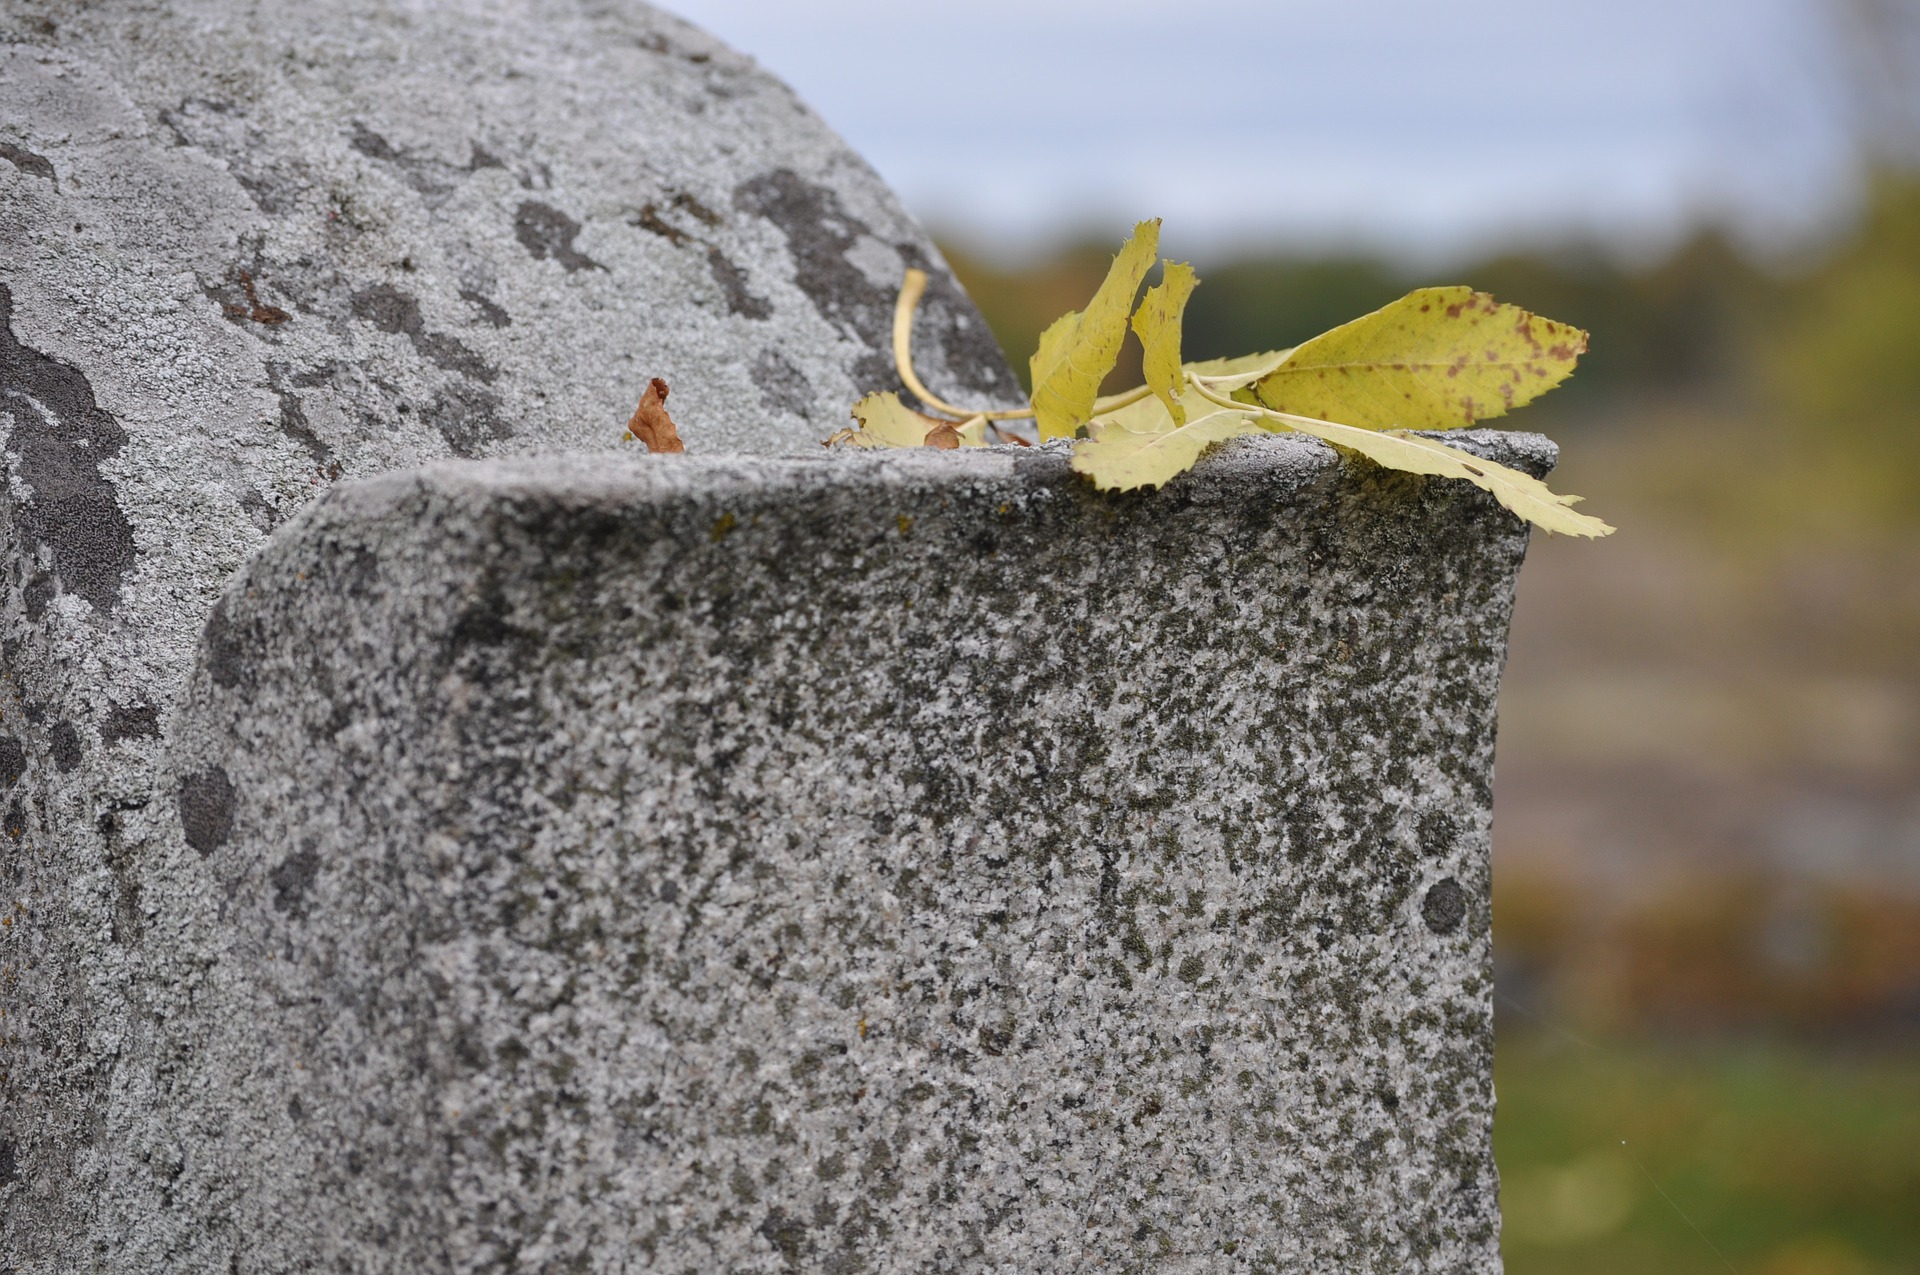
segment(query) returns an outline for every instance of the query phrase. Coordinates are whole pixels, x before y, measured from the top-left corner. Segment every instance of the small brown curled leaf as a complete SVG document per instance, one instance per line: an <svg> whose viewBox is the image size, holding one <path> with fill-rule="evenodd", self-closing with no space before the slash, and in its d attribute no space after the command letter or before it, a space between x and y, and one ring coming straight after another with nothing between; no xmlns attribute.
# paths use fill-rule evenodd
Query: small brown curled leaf
<svg viewBox="0 0 1920 1275"><path fill-rule="evenodd" d="M665 408L665 401L670 391L666 380L655 377L650 382L627 426L629 433L641 442L653 453L683 453L685 449L672 419Z"/></svg>
<svg viewBox="0 0 1920 1275"><path fill-rule="evenodd" d="M940 449L958 449L961 445L961 437L956 422L942 422L929 429L925 436L924 446Z"/></svg>

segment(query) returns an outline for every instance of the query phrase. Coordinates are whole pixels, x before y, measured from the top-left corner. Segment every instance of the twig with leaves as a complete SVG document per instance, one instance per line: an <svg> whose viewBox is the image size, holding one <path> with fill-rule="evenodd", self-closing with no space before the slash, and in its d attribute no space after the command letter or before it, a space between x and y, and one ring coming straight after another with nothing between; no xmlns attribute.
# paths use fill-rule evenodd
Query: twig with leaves
<svg viewBox="0 0 1920 1275"><path fill-rule="evenodd" d="M1290 350L1188 364L1181 359L1181 320L1198 279L1188 263L1164 262L1160 281L1133 303L1157 256L1160 222L1138 223L1087 307L1060 317L1042 335L1030 362L1033 392L1025 409L967 410L929 392L911 365L911 327L928 279L922 270L908 270L895 310L892 347L902 384L934 415L908 408L894 391L869 394L852 408L859 427L840 431L827 444L862 447L982 446L1001 420L1033 419L1040 439L1075 438L1072 466L1104 491L1165 485L1220 442L1251 432L1300 432L1361 454L1388 468L1461 479L1488 490L1504 507L1549 531L1588 537L1610 535L1614 527L1570 508L1580 497L1558 495L1536 478L1408 430L1447 430L1502 416L1564 381L1586 348L1587 334L1464 287L1427 287ZM1146 385L1102 399L1097 389L1116 364L1129 324L1141 341Z"/></svg>

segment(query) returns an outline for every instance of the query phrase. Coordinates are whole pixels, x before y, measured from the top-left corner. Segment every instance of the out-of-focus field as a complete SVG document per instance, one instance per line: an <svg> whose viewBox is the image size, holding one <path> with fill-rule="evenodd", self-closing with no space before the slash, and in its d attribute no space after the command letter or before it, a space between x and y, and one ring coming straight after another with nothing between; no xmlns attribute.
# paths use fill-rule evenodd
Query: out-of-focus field
<svg viewBox="0 0 1920 1275"><path fill-rule="evenodd" d="M1570 385L1501 423L1550 433L1565 449L1555 484L1622 529L1598 544L1536 537L1522 581L1502 704L1496 787L1495 946L1499 1003L1498 1128L1511 1272L1738 1272L1742 1275L1920 1275L1920 182L1888 178L1876 184L1862 220L1815 260L1763 268L1707 233L1660 261L1630 268L1582 251L1517 256L1416 273L1364 258L1204 261L1189 323L1189 358L1286 347L1422 284L1465 282L1592 332L1592 350ZM1123 227L1112 244L1069 250L1022 270L992 269L959 249L949 255L1018 365L1047 321L1090 296Z"/></svg>
<svg viewBox="0 0 1920 1275"><path fill-rule="evenodd" d="M1496 1150L1502 1174L1503 1246L1510 1275L1784 1275L1891 1275L1920 1269L1920 1056L1911 1050L1845 1049L1740 1040L1596 1045L1534 1034L1504 1038L1498 1048Z"/></svg>

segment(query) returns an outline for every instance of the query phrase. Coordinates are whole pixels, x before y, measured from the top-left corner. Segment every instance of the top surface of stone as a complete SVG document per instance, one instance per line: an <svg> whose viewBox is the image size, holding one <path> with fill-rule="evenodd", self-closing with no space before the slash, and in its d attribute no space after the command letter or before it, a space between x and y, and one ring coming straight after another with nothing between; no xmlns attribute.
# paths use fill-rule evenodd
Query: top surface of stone
<svg viewBox="0 0 1920 1275"><path fill-rule="evenodd" d="M1024 483L1023 500L1073 496L1121 517L1151 516L1156 500L1165 512L1200 504L1230 508L1269 507L1295 500L1305 484L1342 477L1399 477L1300 433L1260 434L1239 437L1211 450L1194 469L1178 476L1165 488L1104 497L1070 470L1071 445L1059 439L1036 447L1003 446L949 451L929 448L894 450L837 449L783 458L680 456L614 466L569 459L515 459L489 466L446 464L346 486L309 511L307 531L289 528L285 538L309 535L335 518L373 516L425 489L479 509L501 502L528 501L542 508L599 508L621 511L692 498L720 501L738 493L767 501L797 501L823 491L870 493L874 500L897 498L935 499L952 489L989 489L1005 483ZM1540 434L1484 428L1447 432L1446 442L1464 451L1541 477L1550 472L1558 459L1558 445ZM1526 530L1508 513L1489 507L1484 514L1497 524L1487 531ZM1470 496L1467 485L1440 479L1437 490Z"/></svg>

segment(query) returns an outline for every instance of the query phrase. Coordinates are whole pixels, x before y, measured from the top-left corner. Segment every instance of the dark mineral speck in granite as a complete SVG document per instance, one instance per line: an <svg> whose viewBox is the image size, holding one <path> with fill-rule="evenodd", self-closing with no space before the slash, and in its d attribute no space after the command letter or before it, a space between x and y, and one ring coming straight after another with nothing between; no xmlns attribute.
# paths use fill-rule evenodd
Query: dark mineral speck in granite
<svg viewBox="0 0 1920 1275"><path fill-rule="evenodd" d="M726 256L718 247L709 247L707 255L710 271L716 284L721 288L729 312L751 319L765 320L771 316L772 308L768 302L750 291L746 273Z"/></svg>
<svg viewBox="0 0 1920 1275"><path fill-rule="evenodd" d="M0 787L11 788L24 775L27 765L27 757L21 741L12 735L0 735Z"/></svg>
<svg viewBox="0 0 1920 1275"><path fill-rule="evenodd" d="M1428 890L1422 905L1422 914L1428 928L1437 934L1450 934L1458 929L1467 912L1467 896L1458 881L1450 877L1439 881Z"/></svg>
<svg viewBox="0 0 1920 1275"><path fill-rule="evenodd" d="M52 759L60 773L69 773L78 767L83 755L83 748L78 732L70 722L64 720L55 724L49 733L49 746Z"/></svg>
<svg viewBox="0 0 1920 1275"><path fill-rule="evenodd" d="M102 742L108 744L128 739L145 739L158 738L160 734L159 711L156 705L141 703L126 706L112 705L101 729Z"/></svg>
<svg viewBox="0 0 1920 1275"><path fill-rule="evenodd" d="M43 179L57 186L57 177L52 164L47 158L12 143L0 141L0 159L5 159L23 173Z"/></svg>
<svg viewBox="0 0 1920 1275"><path fill-rule="evenodd" d="M574 242L582 227L578 221L548 204L537 201L527 201L520 204L515 214L513 225L515 235L524 248L536 258L553 260L569 272L605 268L576 249Z"/></svg>
<svg viewBox="0 0 1920 1275"><path fill-rule="evenodd" d="M734 192L733 205L738 212L768 220L784 234L795 266L794 282L826 320L845 334L863 339L875 351L860 367L861 383L875 389L899 386L891 358L881 353L888 348L896 288L876 284L848 255L871 229L845 208L838 194L826 186L810 183L789 169L778 169L741 183ZM937 330L950 375L965 376L979 368L995 368L993 383L979 391L991 395L1018 395L1018 383L1009 367L991 357L995 343L992 335L945 269L930 269L930 259L917 243L894 245L907 266L929 270L929 286L916 321L916 333Z"/></svg>

